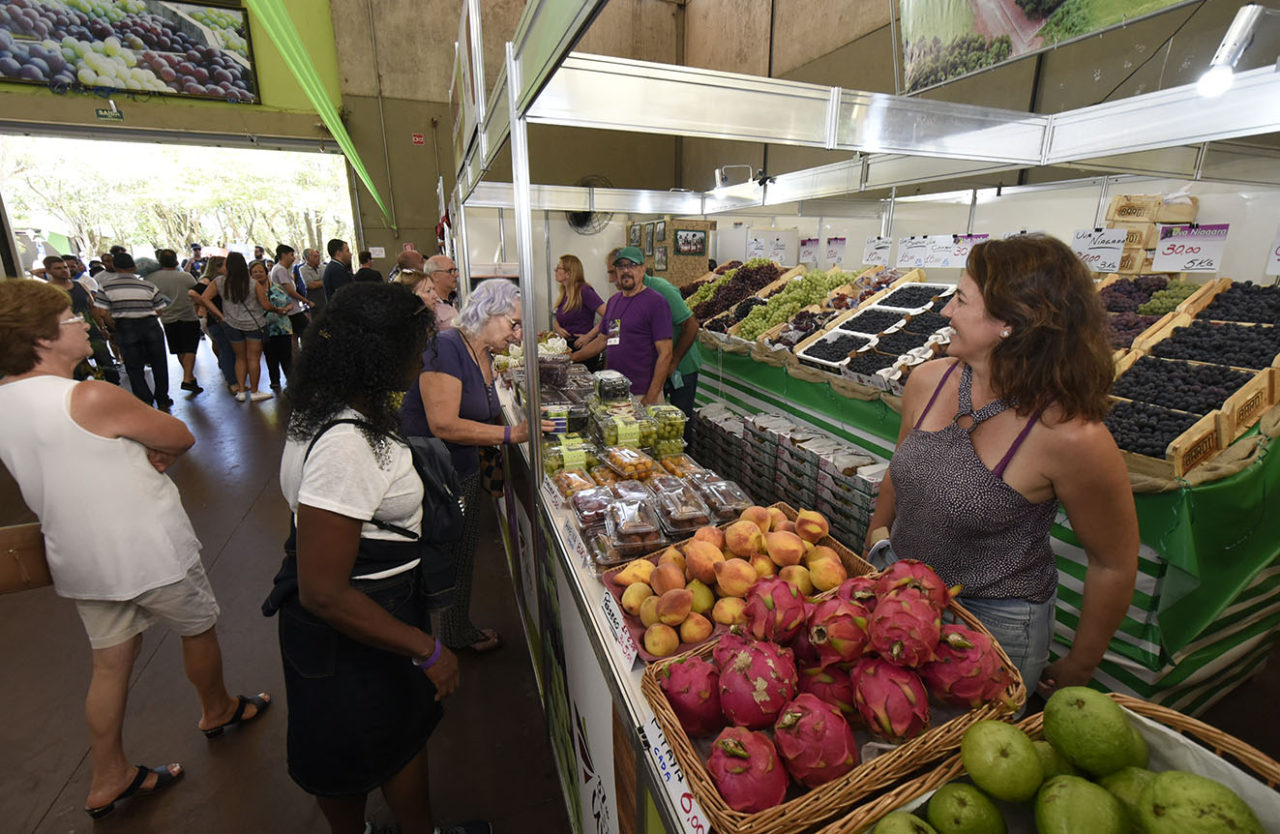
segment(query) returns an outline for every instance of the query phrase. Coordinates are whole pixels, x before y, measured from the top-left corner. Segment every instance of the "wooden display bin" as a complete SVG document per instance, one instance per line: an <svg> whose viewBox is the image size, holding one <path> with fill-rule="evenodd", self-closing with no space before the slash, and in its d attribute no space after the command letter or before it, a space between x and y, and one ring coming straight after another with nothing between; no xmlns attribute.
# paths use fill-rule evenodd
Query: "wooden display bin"
<svg viewBox="0 0 1280 834"><path fill-rule="evenodd" d="M1229 289L1234 283L1232 279L1224 277L1210 280L1189 297L1181 302L1175 309L1193 318L1209 306L1218 295Z"/></svg>
<svg viewBox="0 0 1280 834"><path fill-rule="evenodd" d="M1194 221L1198 213L1198 198L1190 197L1188 202L1165 203L1161 195L1117 195L1112 201L1106 216L1107 221L1167 223L1182 223Z"/></svg>
<svg viewBox="0 0 1280 834"><path fill-rule="evenodd" d="M1150 221L1111 221L1108 228L1125 230L1128 234L1124 246L1129 247L1135 247L1145 249L1155 249L1157 241L1157 224Z"/></svg>

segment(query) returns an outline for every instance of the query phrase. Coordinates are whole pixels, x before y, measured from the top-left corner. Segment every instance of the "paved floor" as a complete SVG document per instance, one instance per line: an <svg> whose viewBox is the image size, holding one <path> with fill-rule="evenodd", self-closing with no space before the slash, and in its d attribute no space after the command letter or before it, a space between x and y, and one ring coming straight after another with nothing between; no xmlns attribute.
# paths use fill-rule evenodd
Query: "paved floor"
<svg viewBox="0 0 1280 834"><path fill-rule="evenodd" d="M212 742L197 731L198 702L182 671L178 637L159 628L148 631L132 681L125 731L130 759L153 765L177 760L186 766L186 777L165 795L122 804L111 816L95 824L82 811L89 780L83 701L89 677L90 652L73 605L47 589L0 597L0 794L0 830L12 834L86 832L276 832L286 834L327 830L312 800L288 779L284 757L286 710L274 621L261 616L260 606L279 563L289 517L277 483L286 407L279 399L257 404L237 403L220 385L212 357L203 346L197 373L208 389L196 397L176 389L181 372L173 365L175 415L187 422L198 443L171 471L204 548L202 557L223 610L219 629L229 687L235 692L271 691L278 699L264 718ZM448 701L445 718L430 741L431 795L438 820L490 819L496 832L564 832L569 827L495 523L479 547L474 622L499 629L508 644L495 654L461 656L462 688ZM7 473L0 469L0 524L32 519ZM392 821L380 796L368 804L371 819Z"/></svg>
<svg viewBox="0 0 1280 834"><path fill-rule="evenodd" d="M217 372L210 355L202 352L198 372L208 388L204 394L175 396L174 414L187 422L198 444L171 470L204 548L203 557L224 614L219 626L229 687L240 692L272 691L279 699L264 719L210 743L195 729L199 704L183 675L177 637L158 628L148 632L133 679L126 725L126 747L134 760L151 764L180 760L187 767L186 779L164 796L125 804L108 819L93 824L81 811L88 784L87 747L81 709L89 675L89 650L73 606L47 589L0 597L0 798L0 830L14 834L84 832L311 832L327 830L312 801L287 778L284 760L284 694L273 621L261 616L259 607L278 564L289 521L277 480L286 409L281 401L238 404L216 384ZM497 833L555 834L569 830L540 707L495 524L480 545L473 613L476 624L499 628L508 644L496 654L462 656L463 689L449 701L445 719L430 742L432 799L440 820L490 818ZM1280 726L1267 719L1280 697L1280 653L1273 651L1269 667L1251 682L1225 697L1205 719L1280 759ZM30 520L11 479L0 469L0 524ZM372 798L369 817L391 820L379 797Z"/></svg>

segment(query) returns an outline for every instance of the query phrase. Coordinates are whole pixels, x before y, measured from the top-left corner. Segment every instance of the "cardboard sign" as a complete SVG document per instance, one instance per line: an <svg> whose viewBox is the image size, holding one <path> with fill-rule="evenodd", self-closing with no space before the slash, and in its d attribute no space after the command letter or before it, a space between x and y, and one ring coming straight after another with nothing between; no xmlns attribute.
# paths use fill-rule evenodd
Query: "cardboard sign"
<svg viewBox="0 0 1280 834"><path fill-rule="evenodd" d="M926 259L929 254L930 239L926 236L911 236L898 239L898 254L896 268L919 268L925 266Z"/></svg>
<svg viewBox="0 0 1280 834"><path fill-rule="evenodd" d="M643 731L649 748L648 752L654 764L660 780L670 799L684 834L709 834L711 827L709 820L698 804L691 791L673 752L655 716L643 725Z"/></svg>
<svg viewBox="0 0 1280 834"><path fill-rule="evenodd" d="M818 256L819 238L805 238L800 240L800 249L799 262L803 264L816 265L818 262Z"/></svg>
<svg viewBox="0 0 1280 834"><path fill-rule="evenodd" d="M1224 252L1229 230L1229 224L1199 225L1193 224L1161 226L1152 270L1159 272L1218 272Z"/></svg>
<svg viewBox="0 0 1280 834"><path fill-rule="evenodd" d="M610 591L606 588L603 592L601 608L606 622L626 662L627 669L633 665L638 655L638 648L623 618L623 614L616 599Z"/></svg>
<svg viewBox="0 0 1280 834"><path fill-rule="evenodd" d="M1075 230L1071 244L1073 250L1090 271L1098 273L1108 273L1115 272L1120 268L1121 260L1129 232L1124 229L1093 229Z"/></svg>
<svg viewBox="0 0 1280 834"><path fill-rule="evenodd" d="M862 262L864 266L888 266L893 240L887 237L873 236L866 239L864 247Z"/></svg>
<svg viewBox="0 0 1280 834"><path fill-rule="evenodd" d="M846 247L846 239L842 237L829 237L826 242L826 261L828 265L833 267L843 264Z"/></svg>

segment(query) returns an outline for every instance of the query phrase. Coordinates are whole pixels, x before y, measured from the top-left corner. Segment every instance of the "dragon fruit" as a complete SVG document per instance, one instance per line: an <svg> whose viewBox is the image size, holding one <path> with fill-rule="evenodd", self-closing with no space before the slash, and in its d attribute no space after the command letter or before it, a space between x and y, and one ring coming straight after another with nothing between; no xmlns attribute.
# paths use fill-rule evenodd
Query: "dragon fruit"
<svg viewBox="0 0 1280 834"><path fill-rule="evenodd" d="M661 687L685 731L692 737L711 735L721 729L724 725L719 693L719 671L714 665L699 656L693 656L668 664L658 675Z"/></svg>
<svg viewBox="0 0 1280 834"><path fill-rule="evenodd" d="M818 658L818 650L810 643L807 625L799 629L788 645L794 653L797 664L817 662ZM806 623L815 606L807 601L804 603Z"/></svg>
<svg viewBox="0 0 1280 834"><path fill-rule="evenodd" d="M784 708L774 726L774 742L787 770L795 780L809 788L815 788L849 772L858 762L857 744L852 731L839 709L810 694L800 694Z"/></svg>
<svg viewBox="0 0 1280 834"><path fill-rule="evenodd" d="M806 612L803 598L795 586L779 578L765 578L756 582L748 593L744 613L750 634L758 640L771 640L784 644L790 641L805 624Z"/></svg>
<svg viewBox="0 0 1280 834"><path fill-rule="evenodd" d="M928 726L929 712L927 692L919 677L912 671L875 657L865 657L851 671L855 706L873 733L890 740L898 741L915 737Z"/></svg>
<svg viewBox="0 0 1280 834"><path fill-rule="evenodd" d="M735 727L729 727L724 729L712 744L712 751L707 762L707 769L723 799L734 810L745 813L755 813L780 804L784 799L790 780L773 743L766 734Z"/></svg>
<svg viewBox="0 0 1280 834"><path fill-rule="evenodd" d="M781 710L796 694L798 677L792 651L770 642L761 641L749 643L725 656L720 662L720 704L725 717L735 725L752 729L762 729L772 724Z"/></svg>
<svg viewBox="0 0 1280 834"><path fill-rule="evenodd" d="M808 621L809 643L816 649L820 664L825 666L837 663L854 661L865 653L868 643L868 622L870 615L864 607L836 598L832 598L817 604L810 614Z"/></svg>
<svg viewBox="0 0 1280 834"><path fill-rule="evenodd" d="M874 612L871 613L868 625L870 647L885 659L904 666L915 667L933 660L941 630L940 613L923 593L912 588L904 588L881 597Z"/></svg>
<svg viewBox="0 0 1280 834"><path fill-rule="evenodd" d="M925 563L915 559L902 559L891 564L880 574L875 583L875 592L879 597L883 597L895 591L910 588L920 591L941 614L947 608L951 599L961 591L961 585L948 589L941 577Z"/></svg>
<svg viewBox="0 0 1280 834"><path fill-rule="evenodd" d="M997 699L1012 681L1012 675L1004 666L991 636L959 624L949 624L942 627L941 636L936 652L937 660L923 665L919 668L919 674L931 693L942 703L973 709Z"/></svg>
<svg viewBox="0 0 1280 834"><path fill-rule="evenodd" d="M877 602L876 587L876 580L868 576L855 576L845 580L838 588L836 592L837 597L846 601L860 603L870 612L874 610Z"/></svg>
<svg viewBox="0 0 1280 834"><path fill-rule="evenodd" d="M737 651L748 646L754 642L746 633L743 627L738 625L732 625L721 637L712 650L712 655L715 665L719 668L723 669Z"/></svg>
<svg viewBox="0 0 1280 834"><path fill-rule="evenodd" d="M814 695L826 703L839 709L847 720L856 720L858 716L853 703L853 688L851 676L841 667L825 667L815 664L801 665L799 669L798 688L799 692Z"/></svg>

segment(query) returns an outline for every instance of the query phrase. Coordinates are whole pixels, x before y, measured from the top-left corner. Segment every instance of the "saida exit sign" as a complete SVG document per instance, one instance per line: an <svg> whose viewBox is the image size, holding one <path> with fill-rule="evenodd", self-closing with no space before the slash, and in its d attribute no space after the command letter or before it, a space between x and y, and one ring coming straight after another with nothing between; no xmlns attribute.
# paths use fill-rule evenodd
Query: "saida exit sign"
<svg viewBox="0 0 1280 834"><path fill-rule="evenodd" d="M105 108L97 108L95 112L97 120L107 121L124 122L123 112L119 109Z"/></svg>

